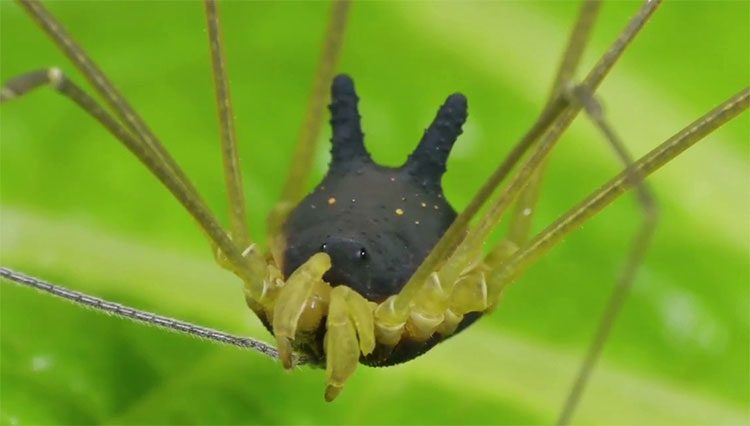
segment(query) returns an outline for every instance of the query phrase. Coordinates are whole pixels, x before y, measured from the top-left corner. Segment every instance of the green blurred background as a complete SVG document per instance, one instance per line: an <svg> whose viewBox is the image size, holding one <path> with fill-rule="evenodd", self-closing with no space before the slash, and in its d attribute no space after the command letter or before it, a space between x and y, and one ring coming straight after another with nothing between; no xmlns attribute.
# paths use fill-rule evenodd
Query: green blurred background
<svg viewBox="0 0 750 426"><path fill-rule="evenodd" d="M360 368L335 404L323 403L324 373L305 368L289 373L262 356L212 344L103 316L4 282L0 288L0 424L79 423L472 423L551 423L557 414L640 218L632 197L624 197L541 260L508 292L498 310L461 335L407 365L384 369ZM132 157L99 126L50 89L1 107L1 264L105 298L236 333L271 339L244 305L238 281L215 266L201 234L183 210ZM577 423L640 424L748 423L750 241L750 124L747 112L666 167L650 180L661 206L662 219L651 250L575 419ZM413 148L444 97L457 90L468 95L470 118L451 158L444 185L449 199L459 210L532 121L542 104L579 4L570 2L393 3L368 1L354 6L340 68L356 78L368 148L385 165L399 165ZM194 1L49 2L49 7L146 118L224 223L226 210L202 4ZM635 154L640 155L749 83L750 77L750 2L681 2L665 3L601 89L608 115ZM325 3L235 2L222 4L226 44L253 236L263 241L264 218L278 196L307 99L329 5ZM538 215L538 230L618 171L617 161L588 122L578 119L553 156ZM60 64L78 82L84 81L16 5L0 0L0 76L3 80L30 69ZM589 67L639 6L636 2L606 3L584 66ZM324 173L328 148L322 144L316 158L315 180Z"/></svg>

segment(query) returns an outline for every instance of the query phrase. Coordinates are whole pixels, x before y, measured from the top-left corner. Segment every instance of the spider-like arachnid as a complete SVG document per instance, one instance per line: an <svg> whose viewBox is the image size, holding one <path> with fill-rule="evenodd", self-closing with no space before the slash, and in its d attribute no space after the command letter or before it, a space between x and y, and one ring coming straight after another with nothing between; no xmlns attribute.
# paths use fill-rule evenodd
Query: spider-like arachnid
<svg viewBox="0 0 750 426"><path fill-rule="evenodd" d="M438 329L431 329L429 325L426 330L421 330L419 321L417 320L411 322L407 322L404 328L408 331L407 335L402 333L399 337L405 336L414 338L410 340L408 339L401 340L401 345L396 345L396 352L390 351L390 346L387 338L388 336L385 331L393 328L398 329L400 328L400 323L404 321L399 320L396 325L381 321L375 323L380 326L381 335L378 341L382 344L380 348L383 354L381 359L387 360L392 359L388 357L395 353L398 355L399 351L403 352L403 349L407 343L411 344L416 342L416 349L408 349L405 351L414 351L413 354L420 350L419 347L424 348L424 346L420 346L419 341L423 339L428 335L434 335L433 331ZM592 110L596 110L596 101L592 100L590 92L585 88L588 84L584 86L584 90L575 89L582 86L577 86L565 84L558 84L558 90L554 96L550 96L552 100L556 99L555 95L560 97L558 98L567 105L568 103L573 106L567 106L564 108L578 108L585 106ZM389 214L388 216L383 216L384 219L388 218L391 220L403 219L404 220L412 220L411 225L418 225L414 222L419 221L421 222L425 219L420 220L421 215L414 218L414 207L418 210L423 207L421 201L418 202L419 204L401 206L397 204L400 201L408 202L415 201L410 197L406 200L401 200L401 198L407 198L400 194L390 194L393 195L398 195L397 199L389 201L386 205L386 209ZM457 270L452 273L450 272L450 268L446 268L445 265L451 266L451 263L443 264L439 270L436 266L432 269L441 273L440 277L444 275L451 278L451 274L455 275L463 271L465 266L474 263L470 260L468 261L459 257L454 257L456 264ZM341 203L342 199L349 201L349 195L339 196L335 193L333 194L322 194L323 206L316 205L316 207L330 208L337 207L342 207ZM310 358L321 360L322 358L321 354L322 336L316 336L311 339L307 340L313 343L305 347L307 353ZM341 364L333 363L332 364L331 374L333 374L331 384L332 385L331 396L339 387L341 383L335 378L336 370L336 365L340 365L344 370L344 374L348 373L347 368L351 368L353 364L350 362L342 362ZM296 234L292 236L280 231L274 232L274 227L271 225L270 230L273 236L283 235L281 242L278 247L285 247L289 244L285 244L291 239L299 236ZM328 75L323 74L319 78L319 83L317 86L320 90L320 87L327 86L332 77L332 69L327 69ZM266 319L269 316L268 311L275 313L277 311L275 306L265 307L254 306L262 315L265 311ZM371 130L368 134L369 146L371 147L377 143L378 136L377 135L377 130ZM510 241L514 244L505 245L504 247L523 246L523 241L526 237L522 235L525 232L519 232L521 236L513 238L520 238L517 240ZM410 264L419 263L418 253L408 252L418 257L417 260L413 262L405 262L402 264L396 265L400 268L406 268L408 269L398 269L402 272L405 270L411 272L408 268ZM349 90L346 86L346 81L342 81L342 87L341 95L342 102L346 103L347 93ZM412 311L409 316L411 318L430 318L430 316L418 311ZM275 263L281 270L285 269L280 267L284 262L285 255L283 254L277 254ZM289 336L290 335L284 336L284 333L276 332L277 336L281 335L283 338L279 339L283 346L287 343L290 337L299 337L295 335ZM305 179L296 178L291 180L295 184L297 192L301 191L301 182L306 182ZM485 235L480 232L474 236L474 240L475 244L484 241ZM234 241L243 240L238 235L239 230L244 229L243 227L233 228ZM323 104L322 96L318 96L311 102L319 108ZM447 334L450 329L450 322L443 321L443 323L438 325L439 326L443 325L447 328L438 330L446 334ZM512 198L510 195L500 195L495 201L499 200L504 201L506 206L508 201ZM23 80L20 85L17 82L15 86L12 84L8 86L12 91L20 92L19 87L23 85ZM634 172L632 171L623 176L631 178L633 180L637 180L638 176L637 175L638 171ZM377 295L370 295L373 300L379 303L383 301L381 293ZM438 315L443 315L443 320L447 316L442 312L446 312L443 306L439 312L433 313L435 318L440 316ZM315 244L314 249L322 248L323 244L327 244L324 238L323 241ZM283 328L284 324L283 317L278 327L274 323L273 326L274 330ZM237 250L240 250L241 255L243 250L251 245L247 244L241 244ZM438 281L442 284L445 282L455 282L456 280L442 278ZM234 268L241 276L243 273L243 269L235 264ZM226 249L223 251L228 254L227 256L231 261L232 257L231 249ZM42 78L45 78L51 76L47 72L36 75ZM531 207L522 205L520 209L514 210L516 211L522 212ZM518 226L513 228L520 231L523 227L523 221L520 221ZM471 254L472 252L472 247L470 244L466 243L467 252ZM363 245L359 244L354 253L359 254ZM275 229L284 229L279 225L281 220L272 221L278 225ZM320 331L320 323L316 323L314 316L312 322ZM255 302L264 300L255 295L252 298ZM523 184L522 179L516 177L516 182L522 182L516 186L520 186ZM371 259L373 255L373 250L366 250ZM456 310L460 311L460 307L455 307L450 311L454 314ZM327 249L335 250L337 246L328 245ZM269 245L270 247L274 247L274 243L275 239L272 238ZM276 212L281 211L280 217L284 215L284 209L277 209ZM298 336L300 337L293 340L298 343L301 341L303 336ZM348 355L351 361L351 352L344 351L343 354ZM354 189L367 190L369 187L358 187ZM415 300L427 300L433 301L435 300L424 298L419 298ZM286 298L294 298L294 294L290 293ZM486 306L479 308L475 308L472 310L484 310ZM417 280L414 282L436 282L428 280L428 281ZM456 130L453 128L451 137L455 136ZM356 200L359 195L355 193L352 198ZM285 303L282 306L294 306L293 304ZM365 191L361 197L365 197L369 194ZM334 270L337 266L336 260L334 257ZM363 102L366 106L367 97L364 97ZM281 253L285 251L280 248L276 252ZM343 339L342 342L351 342L352 340ZM246 253L252 256L253 250L251 250ZM503 264L508 264L507 261L498 263L498 265ZM528 191L525 193L533 195L533 191ZM351 170L352 174L356 174L357 170ZM384 182L387 184L392 176L391 176ZM481 280L473 281L473 283L481 283ZM428 239L431 235L427 235L422 238ZM246 274L245 277L247 281L251 281ZM558 112L559 114L565 109L561 108ZM473 192L473 188L468 190L468 188L464 190ZM285 208L291 207L291 204L287 204ZM287 274L291 271L280 271ZM367 292L363 291L364 295L367 296ZM487 229L493 228L492 226L488 226ZM461 109L460 105L455 109ZM520 165L517 169L523 169ZM432 204L433 208L438 204ZM394 244L391 240L388 244ZM390 253L393 250L385 250ZM363 307L362 302L358 306ZM353 99L352 95L347 98ZM250 286L250 290L252 293L252 286ZM530 205L533 206L533 202L532 200ZM351 109L351 104L347 108ZM504 202L500 202L501 207ZM363 229L357 229L357 231L361 231ZM234 261L237 261L236 255L235 257ZM347 269L342 267L341 267L338 269ZM357 287L354 283L352 287ZM381 320L385 319L381 315ZM320 82L325 82L324 84L320 84ZM354 133L348 135L351 137ZM506 192L505 194L510 194L510 192ZM515 216L519 218L524 216ZM452 250L454 247L448 247ZM489 304L486 300L484 303ZM554 105L553 101L550 105ZM309 154L306 158L310 158ZM414 197L418 196L414 193ZM390 228L382 228L386 230ZM360 339L360 343L362 343L362 339ZM56 76L53 72L53 77ZM379 188L371 188L374 189L381 189ZM469 212L472 210L469 207ZM423 217L428 218L428 215ZM314 131L309 134L315 133ZM321 120L317 120L318 123ZM294 196L289 198L295 198ZM468 210L464 210L465 213ZM451 236L449 232L448 236ZM465 241L471 241L471 239ZM359 260L365 260L364 258ZM337 288L343 288L342 286ZM355 293L349 293L353 295ZM440 297L438 300L442 300ZM410 306L414 306L411 303ZM388 306L387 304L382 306ZM379 329L375 328L373 329L377 330ZM327 358L331 360L331 357ZM298 193L297 196L301 195ZM329 200L333 199L333 201ZM350 242L351 238L349 238Z"/></svg>

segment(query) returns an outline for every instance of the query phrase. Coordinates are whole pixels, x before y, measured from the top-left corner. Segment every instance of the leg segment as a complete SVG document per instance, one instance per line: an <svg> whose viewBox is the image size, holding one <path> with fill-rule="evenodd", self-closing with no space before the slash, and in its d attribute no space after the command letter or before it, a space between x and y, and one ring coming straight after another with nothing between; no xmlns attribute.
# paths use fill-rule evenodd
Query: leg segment
<svg viewBox="0 0 750 426"><path fill-rule="evenodd" d="M466 238L453 256L459 264L467 264L468 257L473 256L473 252L480 249L489 234L499 222L512 199L527 185L535 170L539 167L562 133L570 124L582 107L578 104L572 104L563 116L548 132L533 155L497 199L476 227L470 230ZM659 2L647 2L624 30L608 51L601 58L581 85L587 87L592 95L604 77L647 21L655 10Z"/></svg>
<svg viewBox="0 0 750 426"><path fill-rule="evenodd" d="M566 236L577 229L592 217L629 189L639 182L633 178L643 179L709 134L750 107L750 88L745 88L737 94L677 133L603 186L578 205L567 212L504 262L498 265L489 272L488 279L490 283L491 297L495 298L499 296L504 288L522 274L525 269ZM639 262L651 232L648 221L635 240L626 269L612 295L599 326L594 340L572 390L569 395L558 423L563 424L568 421L582 390L590 371L605 340L617 312L628 290L628 282L632 281L633 265Z"/></svg>
<svg viewBox="0 0 750 426"><path fill-rule="evenodd" d="M330 303L326 325L326 333L325 340L327 388L325 394L325 399L330 402L340 393L346 380L353 374L359 362L360 354L365 356L371 354L375 347L375 336L373 318L374 303L368 301L349 287L342 285L333 288L331 292Z"/></svg>
<svg viewBox="0 0 750 426"><path fill-rule="evenodd" d="M139 116L116 89L113 85L82 49L73 40L64 28L46 9L38 0L18 0L19 4L27 11L34 20L48 35L58 47L79 70L94 88L96 92L102 96L106 102L125 125L137 138L142 140L147 148L152 151L159 161L164 163L172 179L176 180L186 187L188 191L195 194L196 190L188 181L185 175Z"/></svg>
<svg viewBox="0 0 750 426"><path fill-rule="evenodd" d="M361 356L367 356L373 352L376 342L373 314L376 305L345 285L332 287L321 279L331 266L331 260L328 254L320 252L315 255L293 272L285 284L266 286L260 300L250 298L253 309L261 309L261 317L271 318L272 328L277 341L279 358L286 369L293 367L293 351L294 347L312 349L315 353L320 349L317 343L321 323L325 317L325 335L322 349L324 354L315 354L316 361L320 361L325 355L326 363L327 387L325 396L328 401L333 400L341 391L345 382L355 371Z"/></svg>
<svg viewBox="0 0 750 426"><path fill-rule="evenodd" d="M135 136L126 129L98 103L70 80L57 68L30 72L9 80L0 90L0 102L4 103L21 96L40 86L49 85L61 94L74 102L102 125L152 172L194 218L211 240L225 252L234 255L232 262L238 274L247 283L260 290L260 277L264 276L264 264L251 264L243 260L241 255L200 198L191 193L178 181L173 179L165 164Z"/></svg>
<svg viewBox="0 0 750 426"><path fill-rule="evenodd" d="M357 340L356 328L349 315L343 290L347 287L339 286L332 291L330 306L326 323L325 349L327 358L326 363L326 371L327 385L325 393L325 399L330 402L341 392L344 383L354 372L359 362L360 349Z"/></svg>
<svg viewBox="0 0 750 426"><path fill-rule="evenodd" d="M568 423L592 369L604 344L621 305L630 289L635 272L654 230L656 221L656 206L645 184L641 182L637 187L637 197L644 216L644 222L635 239L624 270L606 308L591 346L567 399L557 423L564 424ZM569 87L599 6L599 2L586 2L583 6L553 87L552 93L563 93L574 103L582 105L587 114L599 128L620 159L627 168L631 165L632 161L624 146L604 120L600 107L594 98L581 86L573 88ZM535 206L537 201L545 164L531 177L529 184L518 197L511 221L508 234L493 253L496 257L487 263L491 265L498 265L505 261L512 252L525 242L528 236ZM639 176L632 176L633 180L640 181Z"/></svg>
<svg viewBox="0 0 750 426"><path fill-rule="evenodd" d="M582 104L587 114L600 130L607 141L616 153L617 157L626 166L626 171L631 171L628 178L635 186L636 196L643 215L643 221L633 241L623 270L612 292L596 330L595 335L587 351L584 361L570 390L557 423L561 424L568 424L606 341L622 305L630 291L638 268L652 239L658 218L658 209L650 190L637 170L633 169L633 161L625 146L604 118L601 106L583 87L579 86L572 89L570 94L575 102Z"/></svg>
<svg viewBox="0 0 750 426"><path fill-rule="evenodd" d="M656 209L652 198L644 183L637 185L637 197L644 213L644 223L636 238L625 269L614 292L585 361L565 404L559 423L567 423L571 415L604 343L619 308L630 288L635 271L653 232L656 220ZM582 105L587 114L600 129L625 166L628 167L633 163L624 146L604 120L598 103L580 86L571 89L571 83L589 36L600 5L599 1L589 1L584 3L553 85L550 100L557 94L565 95L571 103ZM510 218L509 232L493 251L488 261L489 266L499 265L504 261L527 240L539 194L539 190L546 165L546 160L531 177L527 186L519 195Z"/></svg>
<svg viewBox="0 0 750 426"><path fill-rule="evenodd" d="M234 118L224 56L221 29L217 2L213 0L205 0L205 6L215 88L220 125L221 143L225 180L229 205L231 235L235 243L240 247L248 247L250 243L246 214L241 171L234 124Z"/></svg>
<svg viewBox="0 0 750 426"><path fill-rule="evenodd" d="M311 332L316 330L326 312L326 308L329 288L322 280L323 275L331 268L331 259L326 253L317 253L301 266L290 276L285 285L278 290L278 295L270 294L267 288L258 303L272 306L272 312L267 312L266 315L272 315L272 328L278 343L279 356L285 368L292 368L292 347L291 342L297 336L298 330L302 332Z"/></svg>
<svg viewBox="0 0 750 426"><path fill-rule="evenodd" d="M96 111L101 117L95 117L123 142L123 138L128 138L133 143L129 147L142 161L150 163L149 168L175 196L196 220L206 233L213 245L219 249L233 266L232 270L239 275L248 286L260 288L262 278L265 274L265 265L261 257L255 254L244 257L217 221L184 173L141 119L87 55L72 39L57 20L36 0L18 0L21 5L81 72L127 127L128 131L118 136L122 128L118 123L117 128L110 127L114 120L102 121L102 117L108 114L92 99L80 90L79 100L86 99L91 102L81 103L72 97L82 108L92 114Z"/></svg>
<svg viewBox="0 0 750 426"><path fill-rule="evenodd" d="M263 342L251 338L236 336L216 330L148 312L98 298L32 277L9 269L4 267L0 267L0 278L23 285L95 310L119 317L169 330L220 343L257 351L274 359L278 358L278 354L275 348Z"/></svg>
<svg viewBox="0 0 750 426"><path fill-rule="evenodd" d="M548 98L548 106L554 100L555 96L562 95L564 90L572 81L580 63L581 58L590 38L591 31L598 15L602 2L598 0L588 0L583 3L573 30L569 38L567 47L563 56ZM539 194L539 190L546 167L546 162L540 166L538 171L534 173L526 187L519 195L509 221L509 231L505 238L509 243L517 245L525 242L528 237Z"/></svg>
<svg viewBox="0 0 750 426"><path fill-rule="evenodd" d="M522 274L524 270L563 238L575 230L625 192L636 185L632 178L634 174L642 179L654 172L700 140L750 107L750 88L745 88L738 93L689 125L635 162L630 167L605 184L579 204L571 209L533 238L506 261L492 269L487 276L491 293L498 294L509 284Z"/></svg>

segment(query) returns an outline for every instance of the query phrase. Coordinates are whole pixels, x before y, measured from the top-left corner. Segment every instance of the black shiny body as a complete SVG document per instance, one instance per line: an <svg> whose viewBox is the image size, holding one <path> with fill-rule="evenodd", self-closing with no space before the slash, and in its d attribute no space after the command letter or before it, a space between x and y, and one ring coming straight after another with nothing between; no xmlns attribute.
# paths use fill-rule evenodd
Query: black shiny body
<svg viewBox="0 0 750 426"><path fill-rule="evenodd" d="M323 278L332 285L346 285L370 300L378 303L398 293L456 217L456 213L443 196L441 178L446 169L447 158L467 116L466 98L459 94L449 96L417 147L403 166L396 168L384 167L373 162L365 148L357 107L358 99L349 76L339 75L332 84L331 124L333 131L330 168L322 182L291 212L283 228L286 243L282 268L286 277L315 253L323 251L331 255L332 267ZM403 342L394 348L378 348L375 354L361 361L371 365L389 365L409 360L427 351L443 338L434 337L426 342ZM467 326L477 318L468 316L460 328Z"/></svg>
<svg viewBox="0 0 750 426"><path fill-rule="evenodd" d="M344 171L332 170L315 190L304 199L288 219L285 228L287 243L284 273L289 274L314 253L325 250L331 257L333 266L323 279L334 285L347 285L371 301L380 302L399 291L455 218L456 213L445 200L439 187L421 187L406 170L387 168L370 163L358 165L351 170Z"/></svg>

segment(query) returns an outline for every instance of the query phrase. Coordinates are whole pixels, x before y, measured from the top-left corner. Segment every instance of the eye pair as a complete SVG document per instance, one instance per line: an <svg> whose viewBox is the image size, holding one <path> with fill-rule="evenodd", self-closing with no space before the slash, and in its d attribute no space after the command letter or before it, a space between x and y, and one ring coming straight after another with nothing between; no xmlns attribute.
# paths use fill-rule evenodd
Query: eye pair
<svg viewBox="0 0 750 426"><path fill-rule="evenodd" d="M365 248L360 248L359 252L358 253L358 257L362 260L364 260L368 258L368 254ZM323 243L321 246L321 251L326 252L327 252L327 243Z"/></svg>

